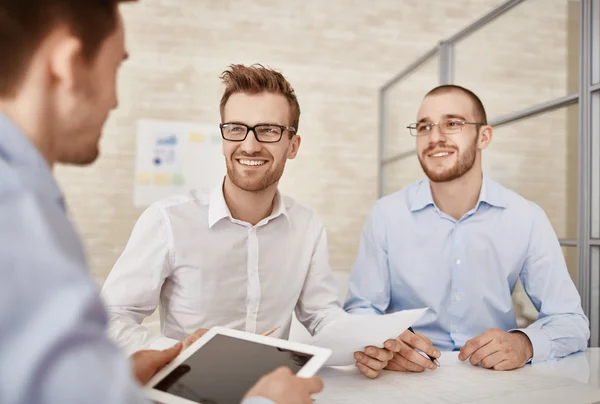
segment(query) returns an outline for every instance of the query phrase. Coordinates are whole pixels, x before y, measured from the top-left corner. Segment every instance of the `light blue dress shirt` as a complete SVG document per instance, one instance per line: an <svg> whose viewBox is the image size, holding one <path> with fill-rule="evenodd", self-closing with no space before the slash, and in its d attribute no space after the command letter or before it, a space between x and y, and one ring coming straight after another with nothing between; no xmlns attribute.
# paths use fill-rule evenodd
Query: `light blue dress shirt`
<svg viewBox="0 0 600 404"><path fill-rule="evenodd" d="M538 321L522 330L531 340L534 352L533 363L561 357L586 348L589 335L589 322L582 310L580 297L568 273L560 245L551 225L542 208L485 177L476 207L457 220L440 211L433 201L429 180L420 181L378 201L370 213L361 235L359 251L350 279L349 292L345 306L347 312L379 314L426 307L430 309L412 328L425 334L441 350L457 350L472 338L491 328L498 328L506 331L518 329L511 296L517 279L521 277L524 288L539 313Z"/></svg>
<svg viewBox="0 0 600 404"><path fill-rule="evenodd" d="M107 317L94 283L88 274L84 252L78 236L66 215L62 195L45 161L36 149L5 116L0 116L0 404L128 403L147 403L133 378L130 361L105 335ZM243 404L271 404L269 400L257 398Z"/></svg>

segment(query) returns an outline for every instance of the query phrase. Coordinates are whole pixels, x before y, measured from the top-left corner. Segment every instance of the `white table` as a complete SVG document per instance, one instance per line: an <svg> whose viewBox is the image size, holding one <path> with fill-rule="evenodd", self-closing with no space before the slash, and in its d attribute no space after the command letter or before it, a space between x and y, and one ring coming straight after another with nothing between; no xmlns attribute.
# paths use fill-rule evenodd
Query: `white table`
<svg viewBox="0 0 600 404"><path fill-rule="evenodd" d="M499 372L461 363L457 360L457 352L444 352L440 359L441 365L439 369L418 374L403 373L386 371L375 380L370 380L359 374L355 367L341 368L324 368L319 375L324 379L325 391L315 397L316 404L336 404L349 403L353 404L422 403L434 404L489 403L558 403L562 404L593 403L600 404L600 348L591 348L584 352L575 354L562 359L529 366L509 372Z"/></svg>

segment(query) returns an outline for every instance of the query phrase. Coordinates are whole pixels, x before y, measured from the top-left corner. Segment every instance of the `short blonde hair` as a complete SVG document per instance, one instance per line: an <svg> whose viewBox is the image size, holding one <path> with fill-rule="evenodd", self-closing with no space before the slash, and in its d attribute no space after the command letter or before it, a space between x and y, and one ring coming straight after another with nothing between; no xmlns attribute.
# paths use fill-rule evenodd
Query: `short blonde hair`
<svg viewBox="0 0 600 404"><path fill-rule="evenodd" d="M220 108L221 118L223 118L225 105L232 94L237 93L256 94L264 92L268 92L283 95L288 101L291 108L291 117L292 121L291 125L298 130L300 115L300 107L294 90L291 85L281 73L258 64L254 64L250 66L246 66L239 64L233 64L221 74L220 78L226 87L220 103Z"/></svg>

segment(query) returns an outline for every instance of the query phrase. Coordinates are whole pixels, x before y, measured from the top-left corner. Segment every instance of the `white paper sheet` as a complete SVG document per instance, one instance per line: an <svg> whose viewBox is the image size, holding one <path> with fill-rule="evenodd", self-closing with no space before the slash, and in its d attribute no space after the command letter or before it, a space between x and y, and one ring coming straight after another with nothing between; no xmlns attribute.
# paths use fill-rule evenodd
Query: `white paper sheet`
<svg viewBox="0 0 600 404"><path fill-rule="evenodd" d="M536 369L535 365L507 372L500 372L472 366L457 359L458 352L442 352L439 369L422 373L405 373L385 371L376 380L371 380L362 375L354 366L342 368L324 368L319 373L326 385L323 392L315 396L316 404L387 404L410 403L443 404L495 404L499 403L522 404L536 403L559 404L594 403L600 401L600 390L596 389L572 379L559 376Z"/></svg>
<svg viewBox="0 0 600 404"><path fill-rule="evenodd" d="M355 364L354 352L362 351L368 346L374 346L382 348L385 341L397 337L420 318L426 312L427 308L408 310L382 315L348 315L334 322L326 327L316 335L312 342L315 345L331 349L333 353L327 362L325 366L342 366Z"/></svg>

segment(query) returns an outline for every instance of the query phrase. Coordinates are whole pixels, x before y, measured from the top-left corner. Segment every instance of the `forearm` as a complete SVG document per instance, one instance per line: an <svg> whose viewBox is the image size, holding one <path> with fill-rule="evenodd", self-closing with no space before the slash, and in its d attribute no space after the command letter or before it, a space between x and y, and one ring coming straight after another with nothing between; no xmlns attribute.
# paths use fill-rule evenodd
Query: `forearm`
<svg viewBox="0 0 600 404"><path fill-rule="evenodd" d="M109 314L109 326L106 334L119 345L125 352L128 355L143 349L155 349L160 350L168 348L180 341L174 339L165 337L159 333L151 330L143 324L139 324L136 320L124 313L118 313L112 310Z"/></svg>

